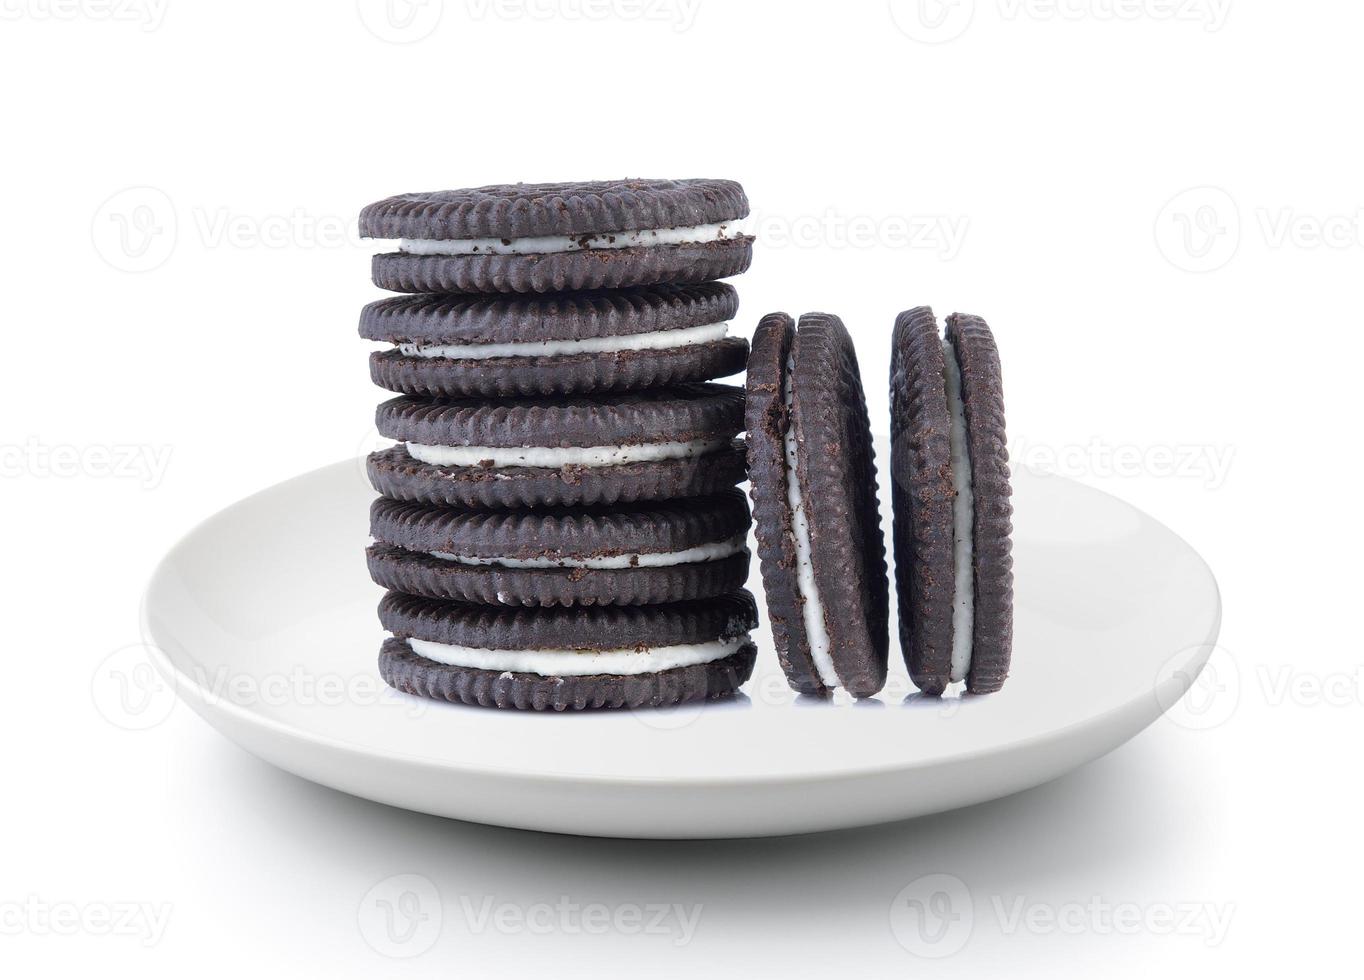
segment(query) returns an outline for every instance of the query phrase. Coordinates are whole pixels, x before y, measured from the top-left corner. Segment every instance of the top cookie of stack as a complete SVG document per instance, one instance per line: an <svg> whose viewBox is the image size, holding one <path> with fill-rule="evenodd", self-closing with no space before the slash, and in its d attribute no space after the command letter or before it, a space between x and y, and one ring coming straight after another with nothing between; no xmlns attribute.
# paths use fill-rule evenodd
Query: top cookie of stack
<svg viewBox="0 0 1364 980"><path fill-rule="evenodd" d="M390 590L383 624L393 635L381 654L380 669L388 683L408 692L499 707L566 708L660 705L730 694L750 675L755 650L746 634L757 622L752 597L737 588L746 578L748 507L734 487L745 478L742 388L707 382L743 371L749 343L727 332L739 304L733 287L715 281L747 270L753 241L739 225L749 212L744 190L732 180L696 179L505 185L389 197L362 210L359 229L364 237L399 240L398 250L373 257L375 285L404 294L370 303L361 316L361 336L393 346L370 357L374 382L401 395L378 407L378 428L400 444L370 456L369 477L383 497L372 514L371 572ZM576 620L544 607L577 606Z"/></svg>
<svg viewBox="0 0 1364 980"><path fill-rule="evenodd" d="M373 264L373 280L381 288L408 293L537 293L650 285L657 283L701 283L735 276L749 268L752 239L737 226L750 212L742 186L730 180L692 179L688 180L637 180L495 185L465 190L400 194L364 207L360 217L361 237L399 240L399 251L376 255Z"/></svg>

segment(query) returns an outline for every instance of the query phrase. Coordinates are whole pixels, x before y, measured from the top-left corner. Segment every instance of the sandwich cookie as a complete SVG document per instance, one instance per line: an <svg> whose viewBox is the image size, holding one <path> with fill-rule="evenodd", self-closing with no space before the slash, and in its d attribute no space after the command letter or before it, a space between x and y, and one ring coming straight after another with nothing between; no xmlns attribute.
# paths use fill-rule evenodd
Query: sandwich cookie
<svg viewBox="0 0 1364 980"><path fill-rule="evenodd" d="M367 550L371 576L382 587L416 595L492 604L539 606L638 605L712 597L741 589L747 579L750 555L745 544L750 518L746 496L736 488L711 497L580 510L466 511L380 498L371 507L371 533L377 542Z"/></svg>
<svg viewBox="0 0 1364 980"><path fill-rule="evenodd" d="M427 400L404 395L379 405L375 419L380 434L403 444L371 455L367 469L375 489L389 498L468 507L596 506L643 500L712 495L744 480L744 451L735 438L744 428L743 389L717 384L693 384L608 396L490 400Z"/></svg>
<svg viewBox="0 0 1364 980"><path fill-rule="evenodd" d="M621 290L525 296L399 296L370 303L361 314L360 336L396 346L371 354L371 376L378 386L406 394L452 397L511 397L630 390L725 377L743 370L749 346L745 338L728 336L729 323L739 307L737 293L727 284L711 283L688 286L662 285Z"/></svg>
<svg viewBox="0 0 1364 980"><path fill-rule="evenodd" d="M434 600L392 592L378 606L382 626L394 635L380 648L379 671L389 685L410 694L487 707L549 710L662 706L729 696L750 678L757 651L749 635L758 622L752 595L740 592L713 599L650 606L561 608L530 610Z"/></svg>
<svg viewBox="0 0 1364 980"><path fill-rule="evenodd" d="M942 337L931 309L922 307L901 313L894 328L891 372L892 468L895 560L902 646L912 680L926 695L940 695L949 683L963 682L971 694L999 691L1009 671L1012 637L1011 495L999 356L992 334L982 318L958 314L949 317Z"/></svg>
<svg viewBox="0 0 1364 980"><path fill-rule="evenodd" d="M876 694L886 681L888 649L888 582L876 490L876 472L865 400L852 340L838 317L814 312L801 317L798 327L787 314L765 316L756 331L747 377L747 439L752 498L762 576L775 647L791 686L802 693L826 698L839 685L858 698Z"/></svg>
<svg viewBox="0 0 1364 980"><path fill-rule="evenodd" d="M747 198L738 182L717 179L637 180L494 185L462 190L401 194L366 206L359 217L362 237L399 240L398 251L374 256L372 269L375 285L398 292L425 293L541 292L622 287L666 282L699 283L740 274L750 266L752 237L744 234L739 223L750 213Z"/></svg>

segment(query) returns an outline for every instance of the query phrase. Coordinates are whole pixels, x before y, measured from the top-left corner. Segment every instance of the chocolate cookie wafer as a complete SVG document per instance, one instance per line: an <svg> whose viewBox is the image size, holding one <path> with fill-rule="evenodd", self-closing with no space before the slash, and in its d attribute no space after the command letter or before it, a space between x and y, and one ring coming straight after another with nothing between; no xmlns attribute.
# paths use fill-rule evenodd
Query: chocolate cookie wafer
<svg viewBox="0 0 1364 980"><path fill-rule="evenodd" d="M822 698L840 685L859 698L877 694L886 680L888 649L888 592L884 547L876 495L876 472L865 400L851 337L837 316L814 313L802 316L798 325L783 313L764 317L755 333L747 380L747 438L752 496L764 590L778 657L793 688Z"/></svg>
<svg viewBox="0 0 1364 980"><path fill-rule="evenodd" d="M925 694L940 695L950 683L965 681L969 693L998 691L1009 673L1012 639L1011 498L999 355L989 328L980 317L953 314L942 337L931 309L922 307L900 313L894 329L891 372L892 464L895 560L902 646L912 679Z"/></svg>
<svg viewBox="0 0 1364 980"><path fill-rule="evenodd" d="M369 304L361 314L360 336L396 345L371 355L371 375L376 384L397 392L419 395L494 398L628 390L715 379L742 371L747 357L747 339L728 336L728 325L739 307L735 289L719 282L688 286L662 285L619 290L524 296L465 296L427 295L392 297Z"/></svg>
<svg viewBox="0 0 1364 980"><path fill-rule="evenodd" d="M746 497L738 488L711 497L602 508L507 511L468 511L380 498L371 507L371 533L377 542L368 551L370 574L379 585L410 594L493 604L544 606L651 604L712 597L740 589L748 577L749 561L746 539L750 518Z"/></svg>
<svg viewBox="0 0 1364 980"><path fill-rule="evenodd" d="M659 283L701 283L745 272L751 259L751 239L739 226L750 210L741 185L725 179L630 180L494 185L462 190L401 194L367 205L360 214L360 232L363 237L399 240L398 250L373 257L373 281L382 288L411 293L542 292L623 287Z"/></svg>
<svg viewBox="0 0 1364 980"><path fill-rule="evenodd" d="M756 650L748 634L758 623L752 595L740 592L713 599L650 606L525 609L483 606L389 593L379 605L380 623L394 636L382 645L379 664L381 674L389 685L410 694L489 707L552 710L662 706L729 696L751 676Z"/></svg>
<svg viewBox="0 0 1364 980"><path fill-rule="evenodd" d="M744 453L734 439L743 429L743 390L719 384L692 384L610 396L492 400L431 400L405 396L380 404L376 418L379 433L403 444L371 455L367 467L376 491L396 499L472 507L589 506L641 500L711 495L744 480Z"/></svg>

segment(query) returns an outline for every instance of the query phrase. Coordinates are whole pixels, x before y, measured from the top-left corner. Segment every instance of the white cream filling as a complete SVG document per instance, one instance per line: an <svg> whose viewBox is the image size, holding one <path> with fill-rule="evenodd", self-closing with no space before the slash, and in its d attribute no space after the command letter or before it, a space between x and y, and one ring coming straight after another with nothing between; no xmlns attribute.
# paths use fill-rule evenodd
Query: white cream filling
<svg viewBox="0 0 1364 980"><path fill-rule="evenodd" d="M790 510L796 557L796 584L802 607L802 616L811 657L821 682L830 689L839 687L839 679L832 659L830 638L824 616L824 608L814 574L809 524L804 505L797 472L797 439L794 407L793 362L788 359L783 396L789 422L784 438L787 497Z"/></svg>
<svg viewBox="0 0 1364 980"><path fill-rule="evenodd" d="M427 345L407 343L397 345L397 349L404 355L428 358L440 358L460 360L479 360L514 357L537 357L578 354L670 349L696 345L724 339L728 331L728 322L668 330L625 335L563 340L457 345Z"/></svg>
<svg viewBox="0 0 1364 980"><path fill-rule="evenodd" d="M955 495L953 506L954 544L953 550L954 568L953 624L954 634L951 656L950 680L954 682L965 681L971 665L974 606L973 540L972 536L974 513L972 474L967 442L967 429L960 370L952 344L944 337L942 344L945 366L946 395L951 419L949 431L951 462Z"/></svg>
<svg viewBox="0 0 1364 980"><path fill-rule="evenodd" d="M541 558L521 559L501 557L487 558L464 556L442 552L431 552L434 557L466 565L495 566L522 569L554 569L558 568L613 569L664 567L716 561L741 553L746 548L746 534L725 541L710 543L674 552L624 554L585 558Z"/></svg>
<svg viewBox="0 0 1364 980"><path fill-rule="evenodd" d="M640 649L618 649L589 652L561 649L523 650L499 650L459 646L415 639L407 640L414 653L429 660L446 665L485 670L532 673L544 676L579 676L595 674L634 675L712 662L732 655L751 639L748 633L740 636L693 644L682 644Z"/></svg>
<svg viewBox="0 0 1364 980"><path fill-rule="evenodd" d="M726 440L695 440L688 442L662 442L625 446L568 447L496 447L428 445L406 443L407 451L413 458L432 465L445 466L537 467L558 468L569 466L600 467L695 457L719 450L728 444Z"/></svg>
<svg viewBox="0 0 1364 980"><path fill-rule="evenodd" d="M733 239L743 236L741 219L725 222L682 227L605 232L579 235L553 235L504 239L498 238L442 239L402 239L399 244L400 251L415 255L540 254L579 251L587 249L617 249L640 246L708 243Z"/></svg>

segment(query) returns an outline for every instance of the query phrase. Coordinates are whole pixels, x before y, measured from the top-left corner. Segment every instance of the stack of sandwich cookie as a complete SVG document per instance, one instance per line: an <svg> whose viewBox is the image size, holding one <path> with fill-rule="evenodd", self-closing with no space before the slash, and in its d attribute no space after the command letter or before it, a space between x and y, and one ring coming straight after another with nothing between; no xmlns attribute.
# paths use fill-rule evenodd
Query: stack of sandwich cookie
<svg viewBox="0 0 1364 980"><path fill-rule="evenodd" d="M379 670L390 685L413 694L485 706L545 709L657 706L731 695L751 674L755 652L747 634L757 623L752 597L741 590L749 567L747 500L735 488L745 477L743 390L709 382L744 370L749 344L728 334L738 297L730 286L712 281L747 269L753 240L740 231L749 207L740 185L723 180L635 181L510 185L391 197L363 209L361 234L398 240L397 250L374 257L374 283L405 295L370 303L361 314L360 335L388 346L371 356L371 378L397 395L377 409L378 430L398 445L370 456L367 469L380 497L371 510L370 576L389 591L379 615L392 637L383 644Z"/></svg>
<svg viewBox="0 0 1364 980"><path fill-rule="evenodd" d="M989 693L1001 689L1009 670L1012 642L1011 495L999 354L989 327L978 316L951 315L941 337L932 310L921 307L901 313L895 324L891 368L893 533L902 648L912 681L927 695L940 695L949 684L964 682L969 693Z"/></svg>

